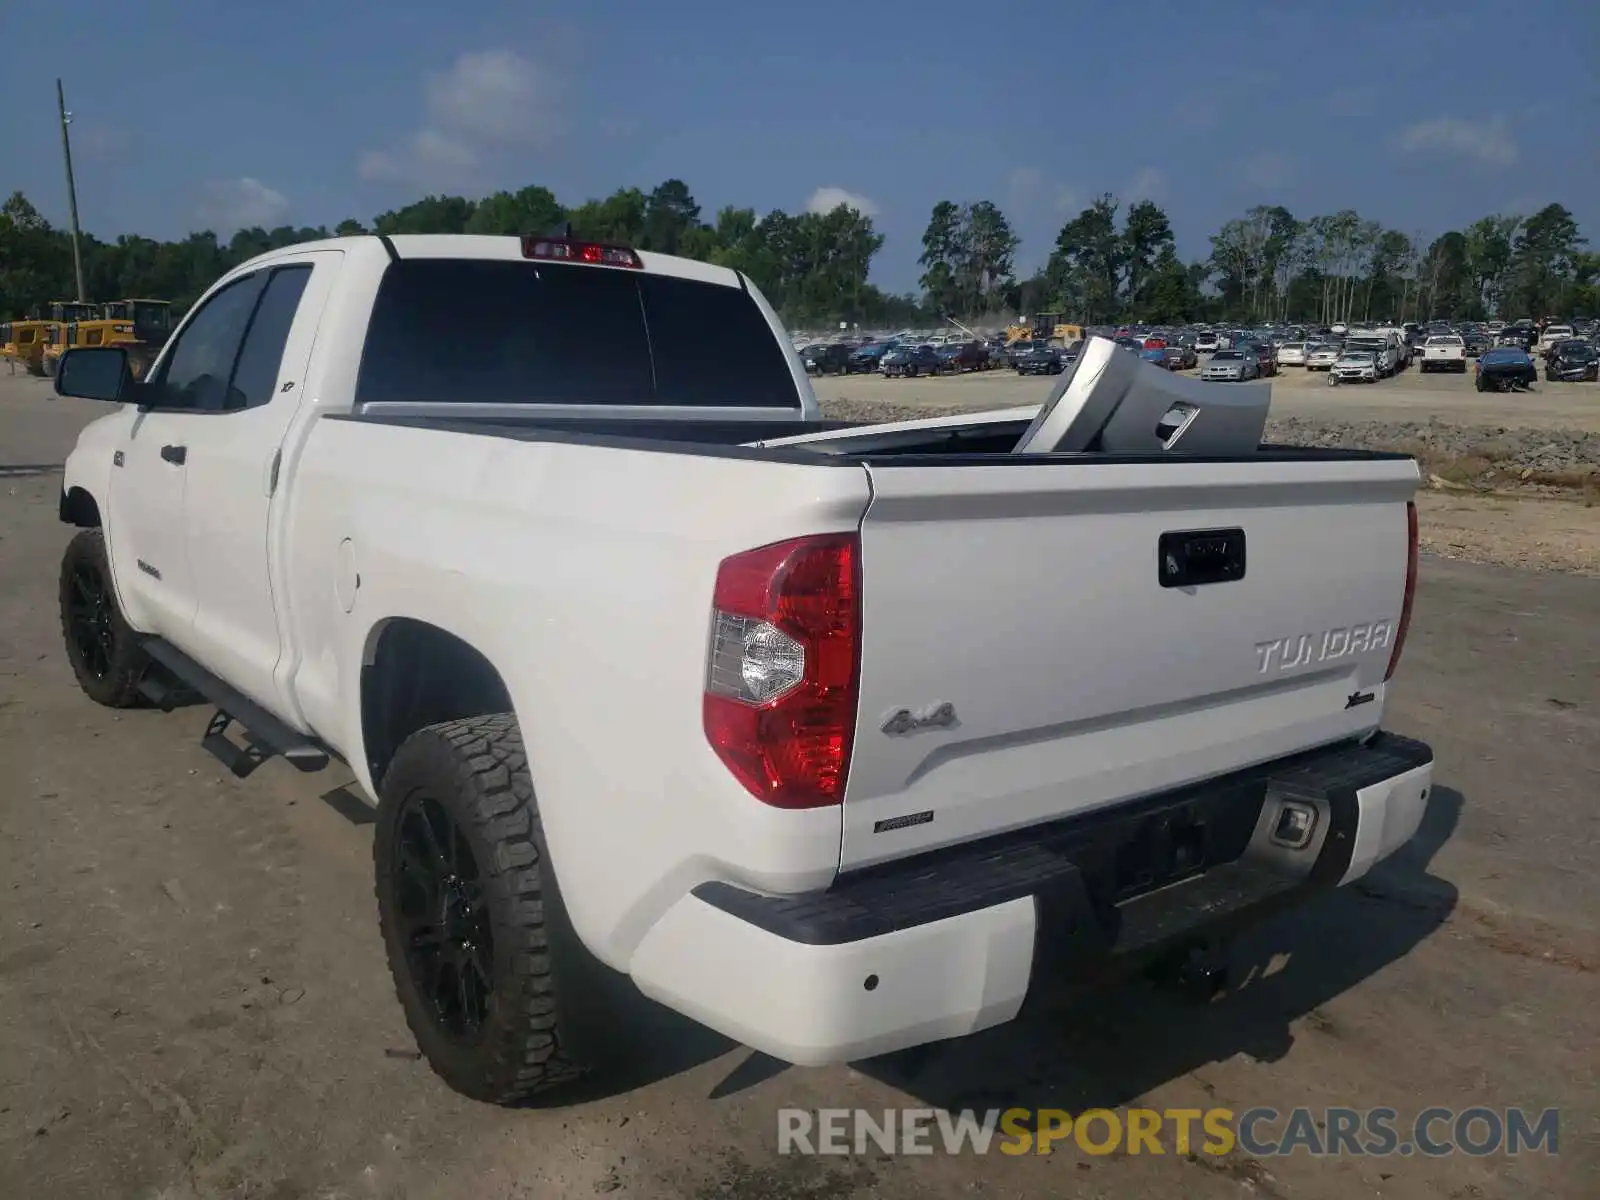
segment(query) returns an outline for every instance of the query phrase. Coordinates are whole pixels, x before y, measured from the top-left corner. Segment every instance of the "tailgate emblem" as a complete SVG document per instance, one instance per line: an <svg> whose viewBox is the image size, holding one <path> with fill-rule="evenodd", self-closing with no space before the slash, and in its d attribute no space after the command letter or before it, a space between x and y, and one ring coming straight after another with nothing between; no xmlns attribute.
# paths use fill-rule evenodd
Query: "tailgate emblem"
<svg viewBox="0 0 1600 1200"><path fill-rule="evenodd" d="M945 701L917 710L902 708L893 711L886 716L881 725L882 732L892 736L907 734L924 728L952 728L959 723L953 703Z"/></svg>
<svg viewBox="0 0 1600 1200"><path fill-rule="evenodd" d="M1259 673L1264 674L1274 670L1283 671L1314 663L1329 662L1349 656L1389 648L1394 630L1390 622L1377 621L1293 636L1255 644Z"/></svg>

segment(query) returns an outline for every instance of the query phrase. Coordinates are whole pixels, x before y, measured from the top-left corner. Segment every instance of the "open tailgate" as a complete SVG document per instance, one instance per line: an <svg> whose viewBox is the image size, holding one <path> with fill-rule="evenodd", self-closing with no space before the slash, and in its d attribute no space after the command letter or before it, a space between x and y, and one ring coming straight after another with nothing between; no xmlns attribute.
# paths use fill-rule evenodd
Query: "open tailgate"
<svg viewBox="0 0 1600 1200"><path fill-rule="evenodd" d="M1318 457L1312 454L1239 461L1024 460L993 464L869 464L874 494L861 529L863 614L860 705L846 793L841 867L848 869L1124 801L1355 735L1377 726L1383 683L1402 612L1409 548L1407 503L1419 483L1416 464L1404 457Z"/></svg>

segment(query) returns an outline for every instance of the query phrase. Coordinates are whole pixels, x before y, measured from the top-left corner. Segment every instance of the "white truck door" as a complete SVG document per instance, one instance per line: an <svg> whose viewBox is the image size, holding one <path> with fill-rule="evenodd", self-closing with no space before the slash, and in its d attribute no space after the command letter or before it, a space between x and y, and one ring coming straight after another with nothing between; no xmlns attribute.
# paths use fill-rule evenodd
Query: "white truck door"
<svg viewBox="0 0 1600 1200"><path fill-rule="evenodd" d="M272 574L277 565L270 534L286 436L303 402L304 376L323 309L344 256L341 251L319 251L277 260L262 270L263 285L230 376L227 408L209 421L201 435L190 440L183 523L196 603L184 646L193 657L249 697L281 717L290 716L273 680L282 644L274 595L282 593Z"/></svg>
<svg viewBox="0 0 1600 1200"><path fill-rule="evenodd" d="M121 602L135 628L183 644L197 604L190 561L183 530L183 507L188 488L190 446L199 438L224 401L228 377L260 290L261 278L253 275L234 280L205 298L168 347L141 392L139 410L113 460L107 528Z"/></svg>

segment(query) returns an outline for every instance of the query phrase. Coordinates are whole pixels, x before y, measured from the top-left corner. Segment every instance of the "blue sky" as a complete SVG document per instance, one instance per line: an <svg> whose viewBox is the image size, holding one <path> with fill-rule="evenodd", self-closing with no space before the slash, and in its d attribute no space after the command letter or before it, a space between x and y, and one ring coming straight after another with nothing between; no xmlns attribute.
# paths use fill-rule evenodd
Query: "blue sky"
<svg viewBox="0 0 1600 1200"><path fill-rule="evenodd" d="M433 190L471 194L539 182L567 203L678 175L709 213L727 203L796 211L838 196L855 197L887 236L873 279L896 290L915 286L920 233L936 199L996 199L1022 234L1021 266L1042 262L1061 222L1099 192L1154 198L1168 210L1184 257L1203 256L1211 230L1254 203L1282 203L1301 217L1346 207L1427 238L1490 212L1527 210L1558 199L1600 244L1600 5L1588 0L1302 4L1148 0L1135 6L824 0L768 8L725 0L565 4L391 0L381 5L78 0L65 24L39 9L36 20L7 22L6 68L0 75L0 192L22 188L53 221L66 224L66 202L53 100L57 72L68 88L83 226L103 238L130 231L171 238L195 229L365 219Z"/></svg>

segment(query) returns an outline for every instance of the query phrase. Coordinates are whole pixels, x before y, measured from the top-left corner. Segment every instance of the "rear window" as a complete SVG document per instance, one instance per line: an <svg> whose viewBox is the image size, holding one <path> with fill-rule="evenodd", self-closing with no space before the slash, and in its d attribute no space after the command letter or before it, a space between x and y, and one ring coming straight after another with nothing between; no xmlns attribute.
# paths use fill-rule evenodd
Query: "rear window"
<svg viewBox="0 0 1600 1200"><path fill-rule="evenodd" d="M357 403L395 402L799 408L800 402L787 357L753 298L741 288L634 271L545 262L456 259L412 259L390 264L380 285L364 346L356 395Z"/></svg>

